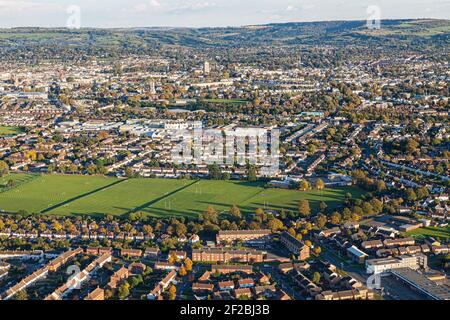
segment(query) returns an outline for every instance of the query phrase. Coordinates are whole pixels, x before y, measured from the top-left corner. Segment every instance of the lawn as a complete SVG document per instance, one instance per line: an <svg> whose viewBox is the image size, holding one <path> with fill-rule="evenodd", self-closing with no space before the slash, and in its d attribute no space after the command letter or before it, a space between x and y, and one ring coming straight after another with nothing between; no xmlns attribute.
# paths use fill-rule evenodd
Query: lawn
<svg viewBox="0 0 450 320"><path fill-rule="evenodd" d="M247 100L239 99L206 99L204 100L205 102L214 103L232 104L244 104L248 102Z"/></svg>
<svg viewBox="0 0 450 320"><path fill-rule="evenodd" d="M12 178L18 180L17 187L0 193L0 209L9 212L16 212L23 209L29 212L42 212L50 214L67 215L76 215L80 214L101 215L107 214L122 215L132 212L142 211L152 216L182 215L187 216L196 216L205 210L208 205L212 205L219 213L228 210L232 204L238 205L243 213L252 213L258 208L262 208L274 210L296 210L299 199L309 199L313 209L317 208L320 201L324 201L331 208L339 206L348 191L355 197L361 196L361 190L354 188L344 188L328 189L321 191L302 192L293 190L265 189L258 182L232 181L153 179L121 179L100 177L51 175L11 175L2 179L0 183Z"/></svg>
<svg viewBox="0 0 450 320"><path fill-rule="evenodd" d="M140 207L144 208L151 205L151 203L166 195L176 191L194 181L167 179L131 179L129 180L123 180L119 183L85 197L76 200L49 211L49 213L66 214L83 214L100 215L107 214L120 215L128 213L132 211L138 211Z"/></svg>
<svg viewBox="0 0 450 320"><path fill-rule="evenodd" d="M30 175L20 175L11 175L2 179L6 181L12 177L20 182L15 188L0 193L0 210L8 212L16 212L20 210L25 210L28 212L39 212L47 209L53 206L58 206L67 201L71 201L77 198L85 196L89 193L111 184L118 180L109 178L72 175L41 175L30 179Z"/></svg>
<svg viewBox="0 0 450 320"><path fill-rule="evenodd" d="M5 136L16 135L23 132L23 129L19 127L4 126L0 126L0 136Z"/></svg>
<svg viewBox="0 0 450 320"><path fill-rule="evenodd" d="M32 174L17 174L13 173L6 176L0 178L0 188L3 187L5 187L8 181L10 180L14 181L16 186L28 182L33 179L37 178L39 176Z"/></svg>
<svg viewBox="0 0 450 320"><path fill-rule="evenodd" d="M229 209L231 205L236 204L240 208L243 213L252 213L258 208L264 208L268 210L296 210L298 206L298 201L302 199L308 199L314 211L322 200L331 208L336 207L345 197L345 193L350 192L355 197L361 196L361 192L357 189L349 188L328 189L321 191L302 192L294 190L270 189L264 189L256 183L252 183L236 181L216 181L202 180L193 185L162 200L145 209L149 213L155 215L163 215L174 211L179 213L193 216L204 211L208 205L212 205L219 212L224 211Z"/></svg>
<svg viewBox="0 0 450 320"><path fill-rule="evenodd" d="M164 215L173 212L185 215L194 216L204 211L210 204L219 212L229 209L232 204L237 204L243 211L246 202L264 190L255 183L236 181L223 181L201 180L192 185L153 204L143 210L152 215Z"/></svg>
<svg viewBox="0 0 450 320"><path fill-rule="evenodd" d="M419 228L415 230L408 232L407 235L410 235L414 237L419 237L419 238L423 237L428 236L436 237L444 239L449 239L450 237L450 227L443 228L439 227L422 227L424 228Z"/></svg>

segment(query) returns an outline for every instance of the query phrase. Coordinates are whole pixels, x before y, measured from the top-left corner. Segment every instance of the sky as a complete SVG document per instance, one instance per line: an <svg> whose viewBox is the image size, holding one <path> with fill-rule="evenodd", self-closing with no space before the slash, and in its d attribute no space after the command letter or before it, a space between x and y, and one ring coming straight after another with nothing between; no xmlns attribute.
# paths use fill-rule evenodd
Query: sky
<svg viewBox="0 0 450 320"><path fill-rule="evenodd" d="M158 26L177 27L205 27L236 26L271 23L335 20L365 20L374 15L378 15L383 19L410 18L431 18L450 19L450 0L0 0L0 28L35 26L36 27L94 27L103 28L126 27L154 27Z"/></svg>

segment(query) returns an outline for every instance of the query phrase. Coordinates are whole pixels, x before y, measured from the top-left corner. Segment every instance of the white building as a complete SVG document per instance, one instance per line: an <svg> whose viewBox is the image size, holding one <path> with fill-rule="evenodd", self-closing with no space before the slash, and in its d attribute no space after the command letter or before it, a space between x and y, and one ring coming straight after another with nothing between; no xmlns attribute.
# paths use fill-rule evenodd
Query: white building
<svg viewBox="0 0 450 320"><path fill-rule="evenodd" d="M402 268L410 268L415 270L421 268L427 269L427 256L420 254L415 255L405 255L397 257L393 257L367 260L366 263L366 272L369 274L384 274L388 273L392 270Z"/></svg>

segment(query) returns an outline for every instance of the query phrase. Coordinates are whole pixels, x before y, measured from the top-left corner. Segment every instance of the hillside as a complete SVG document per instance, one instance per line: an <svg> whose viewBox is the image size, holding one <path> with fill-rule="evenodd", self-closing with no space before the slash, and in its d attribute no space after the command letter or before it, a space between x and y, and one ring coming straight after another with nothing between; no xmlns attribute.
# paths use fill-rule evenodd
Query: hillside
<svg viewBox="0 0 450 320"><path fill-rule="evenodd" d="M419 44L448 45L450 30L450 20L386 20L381 22L382 28L378 30L368 30L365 21L343 21L273 24L254 26L219 28L152 28L130 29L90 29L72 30L62 29L26 28L0 29L0 48L4 49L18 46L41 45L91 46L103 48L119 47L124 49L142 46L180 45L190 47L237 46L241 47L263 45L315 45L319 44L340 45L362 45L373 44L382 45Z"/></svg>

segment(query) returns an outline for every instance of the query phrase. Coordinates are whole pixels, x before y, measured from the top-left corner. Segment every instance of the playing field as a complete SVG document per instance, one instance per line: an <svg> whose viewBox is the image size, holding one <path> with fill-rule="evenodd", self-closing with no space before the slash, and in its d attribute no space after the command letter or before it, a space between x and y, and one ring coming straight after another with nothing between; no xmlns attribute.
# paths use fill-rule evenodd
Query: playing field
<svg viewBox="0 0 450 320"><path fill-rule="evenodd" d="M450 237L450 227L443 228L439 227L422 227L424 228L419 228L409 232L407 234L412 236L415 237L420 238L428 236L430 236L442 239L449 239Z"/></svg>
<svg viewBox="0 0 450 320"><path fill-rule="evenodd" d="M248 102L247 100L239 99L207 99L203 100L206 102L213 103L232 104L244 104Z"/></svg>
<svg viewBox="0 0 450 320"><path fill-rule="evenodd" d="M21 128L17 127L4 126L0 126L0 136L15 135L23 132L23 130Z"/></svg>
<svg viewBox="0 0 450 320"><path fill-rule="evenodd" d="M7 177L2 178L3 182L11 177L18 182L16 187L0 193L0 210L8 212L16 212L20 210L25 210L30 213L43 211L53 206L61 205L65 202L73 201L78 198L86 196L89 192L97 192L101 188L116 182L115 179L102 177L51 175L34 176L30 175L14 174Z"/></svg>
<svg viewBox="0 0 450 320"><path fill-rule="evenodd" d="M30 213L35 212L62 215L76 215L80 214L99 215L109 214L122 215L132 212L141 211L153 216L164 216L173 215L196 216L203 211L210 205L220 212L228 210L232 204L238 205L243 213L253 213L257 207L274 210L296 210L299 199L309 199L313 209L317 207L320 201L324 201L331 208L340 204L348 191L355 197L361 196L361 191L355 188L340 188L317 191L303 192L291 190L265 189L258 183L254 183L238 181L228 181L156 179L118 179L93 176L11 174L7 177L0 179L0 185L4 185L8 179L13 179L17 181L16 186L11 189L0 190L0 210L7 212L17 212L22 209Z"/></svg>

